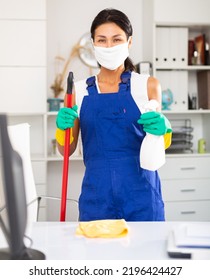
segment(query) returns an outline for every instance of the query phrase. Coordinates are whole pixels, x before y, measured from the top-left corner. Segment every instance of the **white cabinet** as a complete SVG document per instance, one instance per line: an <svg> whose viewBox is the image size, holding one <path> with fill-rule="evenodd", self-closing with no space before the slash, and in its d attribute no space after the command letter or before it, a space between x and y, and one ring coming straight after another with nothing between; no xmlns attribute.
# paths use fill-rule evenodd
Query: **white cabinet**
<svg viewBox="0 0 210 280"><path fill-rule="evenodd" d="M28 21L14 20L12 21L4 20L0 22L0 33L2 38L5 38L1 42L0 65L15 66L32 66L41 67L45 66L46 58L46 25L45 21Z"/></svg>
<svg viewBox="0 0 210 280"><path fill-rule="evenodd" d="M0 0L0 7L1 5L0 14L0 18L8 20L8 19L12 19L12 20L16 19L33 20L45 20L46 18L46 0L15 0L17 1L11 0Z"/></svg>
<svg viewBox="0 0 210 280"><path fill-rule="evenodd" d="M20 0L16 1L10 0L0 0L0 35L1 39L0 50L0 82L1 88L0 95L1 99L0 106L0 112L8 114L8 121L9 125L13 125L21 123L29 123L30 127L30 144L32 165L38 194L46 194L46 146L45 142L47 130L46 127L46 101L47 97L46 90L46 0ZM42 219L44 219L44 206L41 212L43 212Z"/></svg>
<svg viewBox="0 0 210 280"><path fill-rule="evenodd" d="M199 72L210 71L210 65L188 65L188 62L192 63L190 58L186 59L186 46L188 46L188 41L193 40L201 34L205 34L206 45L210 44L210 25L199 25L193 24L182 26L182 25L174 27L175 23L171 25L156 24L154 30L155 35L154 36L156 44L154 47L154 52L153 56L154 62L154 74L160 82L162 90L163 91L170 89L173 95L173 103L169 106L169 110L164 110L163 113L166 114L171 121L173 126L181 125L181 121L190 123L190 127L192 127L192 137L193 135L192 143L193 145L191 150L194 154L198 152L198 141L203 138L206 142L206 152L210 153L210 134L208 128L210 124L210 108L208 109L198 108L199 101L197 73ZM159 61L162 55L164 58L165 49L166 51L167 65ZM194 99L193 111L188 101ZM162 33L167 32L168 36L163 39ZM175 32L176 36L172 39L170 34ZM178 52L173 51L173 55L171 55L174 45ZM159 34L161 34L161 39L158 39ZM187 58L189 53L187 48ZM183 66L181 63L183 57ZM180 30L180 33L175 31ZM166 50L166 45L169 50ZM210 55L208 52L208 58Z"/></svg>
<svg viewBox="0 0 210 280"><path fill-rule="evenodd" d="M46 112L42 114L22 114L12 113L8 114L8 124L13 125L21 123L28 123L30 126L30 143L32 167L37 191L37 195L43 196L47 195L48 196L61 197L62 187L63 158L56 150L56 154L52 148L52 141L55 137L55 128L56 130L55 121L57 112ZM78 200L84 172L84 165L82 160L82 156L80 152L79 144L77 151L71 156L69 164L68 187L68 191L67 196L76 200ZM54 200L42 199L39 215L39 221L52 220L59 220L60 216L60 208L61 200ZM73 203L67 203L67 215L66 219L77 220L78 218L78 212L77 205Z"/></svg>
<svg viewBox="0 0 210 280"><path fill-rule="evenodd" d="M37 191L37 195L47 195L47 188L46 183L47 185L46 171L47 167L46 162L46 148L45 139L46 127L45 122L46 115L45 113L41 114L38 113L34 114L7 113L8 119L8 124L13 125L21 123L28 123L30 127L30 145L31 157L32 167L34 178L35 183ZM39 216L41 220L46 220L46 204L42 203Z"/></svg>
<svg viewBox="0 0 210 280"><path fill-rule="evenodd" d="M154 17L157 22L161 22L172 23L176 24L179 22L183 23L187 22L192 23L192 22L197 24L199 23L203 23L208 22L209 24L209 18L210 2L207 0L199 0L201 1L193 0L175 0L177 1L171 0L152 0L154 7ZM146 0L144 1L148 1L150 0Z"/></svg>
<svg viewBox="0 0 210 280"><path fill-rule="evenodd" d="M162 182L162 189L166 212L166 220L187 220L210 221L210 175L209 171L210 161L210 135L208 127L210 127L210 110L201 110L198 106L197 71L205 71L210 69L210 65L188 65L188 40L191 40L200 34L204 34L208 44L210 41L210 25L181 25L174 23L172 25L168 24L155 24L154 32L155 44L153 57L154 69L154 74L159 80L161 84L162 90L170 89L173 94L173 102L168 110L162 111L171 121L172 127L178 124L181 126L188 122L192 128L191 138L192 145L188 152L184 151L174 150L172 154L167 154L166 163L159 171ZM198 154L198 143L199 139L205 139L206 143L206 154ZM193 110L189 110L188 97L196 97L196 108Z"/></svg>
<svg viewBox="0 0 210 280"><path fill-rule="evenodd" d="M210 221L210 175L209 171L210 157L209 155L202 156L198 155L191 155L187 156L179 155L174 156L168 156L166 164L160 169L159 173L161 178L162 184L162 192L165 205L166 215L166 220L176 220L205 221Z"/></svg>
<svg viewBox="0 0 210 280"><path fill-rule="evenodd" d="M170 156L167 157L167 164L164 165L160 170L160 174L163 174L163 179L187 179L206 178L210 178L209 165L210 167L210 157L209 155L205 156L197 156L199 155L194 156L190 154L191 155L183 155L179 154L181 155L176 155L176 157Z"/></svg>
<svg viewBox="0 0 210 280"><path fill-rule="evenodd" d="M30 67L4 66L0 66L0 77L1 91L0 95L3 100L0 104L0 111L2 112L22 114L23 113L42 113L46 111L46 69L43 67Z"/></svg>
<svg viewBox="0 0 210 280"><path fill-rule="evenodd" d="M187 202L183 201L171 202L166 202L165 205L166 216L166 220L171 221L210 221L209 212L210 208L209 204L210 200L208 201L195 201Z"/></svg>
<svg viewBox="0 0 210 280"><path fill-rule="evenodd" d="M174 149L167 153L166 163L159 171L162 183L163 198L165 203L166 216L166 220L171 220L210 221L210 175L209 171L210 161L210 134L209 130L210 124L210 108L205 110L198 107L197 71L205 71L210 70L210 65L188 65L188 40L191 40L201 34L205 34L206 42L210 43L210 24L205 26L196 24L184 25L174 23L160 24L156 23L154 30L155 45L153 57L154 61L154 74L160 82L162 90L170 89L173 94L173 102L170 107L170 110L163 110L163 113L168 117L172 124L172 127L181 126L185 126L188 122L190 125L191 145L189 149L185 150ZM198 143L199 139L205 139L206 143L206 153L202 154L198 154ZM188 98L193 96L196 101L196 109L189 109ZM172 138L172 144L176 140Z"/></svg>
<svg viewBox="0 0 210 280"><path fill-rule="evenodd" d="M46 1L40 0L31 0L29 1L25 0L11 1L0 0L0 37L2 38L0 46L0 76L1 94L0 111L10 113L29 113L44 113L46 110L46 28L46 11L45 9Z"/></svg>

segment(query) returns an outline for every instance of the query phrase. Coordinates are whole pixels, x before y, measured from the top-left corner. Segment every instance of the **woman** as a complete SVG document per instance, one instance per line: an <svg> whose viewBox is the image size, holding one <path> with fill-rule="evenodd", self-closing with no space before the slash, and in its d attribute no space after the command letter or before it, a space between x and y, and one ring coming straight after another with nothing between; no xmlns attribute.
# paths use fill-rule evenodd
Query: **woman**
<svg viewBox="0 0 210 280"><path fill-rule="evenodd" d="M119 10L111 9L104 9L96 16L92 23L91 34L96 58L100 66L100 70L97 76L91 77L86 80L75 83L74 104L73 108L62 108L58 113L56 122L58 128L56 134L59 150L63 155L64 133L65 128L73 128L73 137L71 141L71 154L75 149L77 144L79 129L81 129L81 133L83 148L84 161L86 169L82 185L82 189L79 202L80 221L86 221L102 219L124 219L128 221L164 221L164 206L161 194L161 184L157 171L150 171L140 168L139 157L140 148L146 131L159 136L171 131L168 120L159 112L152 112L141 114L138 105L144 105L149 99L156 99L161 105L161 88L156 78L135 73L135 68L128 56L130 47L132 43L132 26L126 15Z"/></svg>

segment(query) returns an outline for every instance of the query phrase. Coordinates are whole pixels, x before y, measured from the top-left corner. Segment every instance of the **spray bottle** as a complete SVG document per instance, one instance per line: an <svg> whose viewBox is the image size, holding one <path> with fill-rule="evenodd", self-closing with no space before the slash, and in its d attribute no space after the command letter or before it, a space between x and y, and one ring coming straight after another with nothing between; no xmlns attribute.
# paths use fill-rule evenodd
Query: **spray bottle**
<svg viewBox="0 0 210 280"><path fill-rule="evenodd" d="M146 169L152 171L154 171L158 169L163 165L165 164L165 151L164 138L161 134L161 136L154 135L149 133L145 133L147 134L143 140L140 151L140 164L141 168ZM155 100L150 100L144 107L144 112L142 109L142 113L145 112L152 111L156 111L159 105L159 103Z"/></svg>

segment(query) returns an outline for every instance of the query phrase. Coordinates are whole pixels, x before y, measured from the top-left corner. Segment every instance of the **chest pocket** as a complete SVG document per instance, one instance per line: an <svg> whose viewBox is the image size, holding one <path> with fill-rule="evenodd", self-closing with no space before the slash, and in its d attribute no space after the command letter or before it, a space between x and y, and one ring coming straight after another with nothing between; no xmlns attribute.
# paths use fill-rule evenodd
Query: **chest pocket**
<svg viewBox="0 0 210 280"><path fill-rule="evenodd" d="M116 152L122 152L126 147L128 143L126 135L127 133L126 116L126 112L124 108L119 105L112 106L111 104L104 104L105 106L100 108L95 115L95 121L97 140L99 147L110 153L110 156L116 156Z"/></svg>

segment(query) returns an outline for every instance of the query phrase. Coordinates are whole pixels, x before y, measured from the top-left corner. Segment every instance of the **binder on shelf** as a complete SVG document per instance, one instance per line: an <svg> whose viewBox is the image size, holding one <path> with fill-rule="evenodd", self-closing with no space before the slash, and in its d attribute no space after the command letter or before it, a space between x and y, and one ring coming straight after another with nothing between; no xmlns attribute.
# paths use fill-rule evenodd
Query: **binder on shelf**
<svg viewBox="0 0 210 280"><path fill-rule="evenodd" d="M193 60L195 48L194 44L194 40L188 40L188 65L193 65Z"/></svg>
<svg viewBox="0 0 210 280"><path fill-rule="evenodd" d="M184 27L172 27L174 28L170 28L170 39L171 59L171 63L173 67L183 67L187 66L188 60L188 29Z"/></svg>
<svg viewBox="0 0 210 280"><path fill-rule="evenodd" d="M157 28L156 37L156 66L159 67L183 67L187 66L188 62L188 29L184 27L159 27Z"/></svg>
<svg viewBox="0 0 210 280"><path fill-rule="evenodd" d="M198 58L197 64L200 65L205 65L205 36L206 35L202 34L196 37L195 38L195 48L197 52L198 55L197 60Z"/></svg>
<svg viewBox="0 0 210 280"><path fill-rule="evenodd" d="M205 45L205 65L210 65L210 55L209 48L209 44L206 40Z"/></svg>
<svg viewBox="0 0 210 280"><path fill-rule="evenodd" d="M210 109L210 70L206 70L208 71L198 71L197 74L198 94L198 105L199 109Z"/></svg>
<svg viewBox="0 0 210 280"><path fill-rule="evenodd" d="M170 28L166 27L159 27L157 28L156 37L156 63L157 67L169 67L171 66L170 61Z"/></svg>

